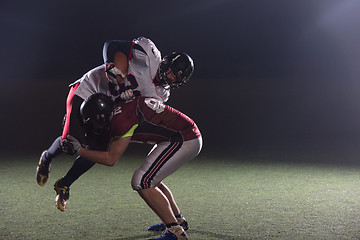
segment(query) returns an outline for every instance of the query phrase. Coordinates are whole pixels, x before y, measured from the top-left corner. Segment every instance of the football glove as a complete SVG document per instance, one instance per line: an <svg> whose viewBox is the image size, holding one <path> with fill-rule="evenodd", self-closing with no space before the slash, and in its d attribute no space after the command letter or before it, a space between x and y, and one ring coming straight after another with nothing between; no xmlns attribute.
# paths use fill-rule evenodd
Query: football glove
<svg viewBox="0 0 360 240"><path fill-rule="evenodd" d="M123 80L126 76L126 74L122 73L120 69L119 69L112 63L106 63L105 68L106 77L108 78L111 83L116 84L117 84L116 77L118 75L120 75Z"/></svg>
<svg viewBox="0 0 360 240"><path fill-rule="evenodd" d="M77 139L70 135L69 135L63 140L62 140L61 144L62 150L66 153L70 155L77 155L81 147L81 144Z"/></svg>

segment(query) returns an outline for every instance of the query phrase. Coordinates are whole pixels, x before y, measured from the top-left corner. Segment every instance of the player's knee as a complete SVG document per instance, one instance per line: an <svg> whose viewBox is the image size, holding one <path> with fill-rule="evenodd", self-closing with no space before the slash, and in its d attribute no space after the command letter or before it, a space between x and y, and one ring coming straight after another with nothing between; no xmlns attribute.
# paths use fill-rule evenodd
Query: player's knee
<svg viewBox="0 0 360 240"><path fill-rule="evenodd" d="M132 185L133 190L137 191L141 190L141 188L140 179L141 179L139 174L139 170L136 170L133 175L131 182L131 187Z"/></svg>
<svg viewBox="0 0 360 240"><path fill-rule="evenodd" d="M133 182L131 183L132 187L133 190L138 191L142 190L141 186L138 184L136 184Z"/></svg>
<svg viewBox="0 0 360 240"><path fill-rule="evenodd" d="M136 181L132 181L131 184L133 190L138 191L145 189L147 188L145 186L140 183Z"/></svg>
<svg viewBox="0 0 360 240"><path fill-rule="evenodd" d="M135 171L132 178L131 185L133 189L133 190L137 191L149 188L153 186L152 183L152 179L147 178L144 174L146 173L139 169Z"/></svg>

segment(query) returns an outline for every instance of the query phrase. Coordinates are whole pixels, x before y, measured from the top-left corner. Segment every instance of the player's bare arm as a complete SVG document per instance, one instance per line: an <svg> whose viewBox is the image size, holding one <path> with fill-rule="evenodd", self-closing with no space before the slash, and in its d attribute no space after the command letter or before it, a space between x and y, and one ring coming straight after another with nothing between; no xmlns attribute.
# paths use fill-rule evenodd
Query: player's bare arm
<svg viewBox="0 0 360 240"><path fill-rule="evenodd" d="M109 166L113 166L116 164L123 154L128 146L129 142L130 142L131 136L128 137L120 138L119 139L113 138L110 144L110 147L108 152L97 151L86 149L82 147L78 150L78 155L87 159L93 162Z"/></svg>

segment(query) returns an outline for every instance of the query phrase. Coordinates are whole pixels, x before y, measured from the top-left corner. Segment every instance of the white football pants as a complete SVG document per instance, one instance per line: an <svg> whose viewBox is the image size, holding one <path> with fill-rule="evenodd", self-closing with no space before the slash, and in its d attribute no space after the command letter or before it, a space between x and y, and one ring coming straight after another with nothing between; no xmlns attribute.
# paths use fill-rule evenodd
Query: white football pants
<svg viewBox="0 0 360 240"><path fill-rule="evenodd" d="M156 186L164 179L179 169L183 165L190 160L194 158L198 155L201 150L202 146L202 137L199 138L182 142L163 142L156 145L154 147L149 153L140 168L135 171L131 183L134 190L146 189L151 187Z"/></svg>

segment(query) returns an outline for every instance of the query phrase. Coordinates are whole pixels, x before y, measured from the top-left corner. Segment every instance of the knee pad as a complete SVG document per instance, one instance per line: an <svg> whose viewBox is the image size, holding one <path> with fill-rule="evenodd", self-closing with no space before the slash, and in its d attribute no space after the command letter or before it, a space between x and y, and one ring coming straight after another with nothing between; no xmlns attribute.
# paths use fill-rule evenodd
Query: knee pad
<svg viewBox="0 0 360 240"><path fill-rule="evenodd" d="M131 185L133 189L133 190L137 191L150 188L154 186L156 186L160 183L154 183L153 179L148 179L145 177L145 172L140 169L139 169L135 171L132 178Z"/></svg>
<svg viewBox="0 0 360 240"><path fill-rule="evenodd" d="M141 184L141 180L143 173L139 169L135 171L132 178L131 183L131 187L132 185L133 190L138 191L143 189L145 188L142 188Z"/></svg>

